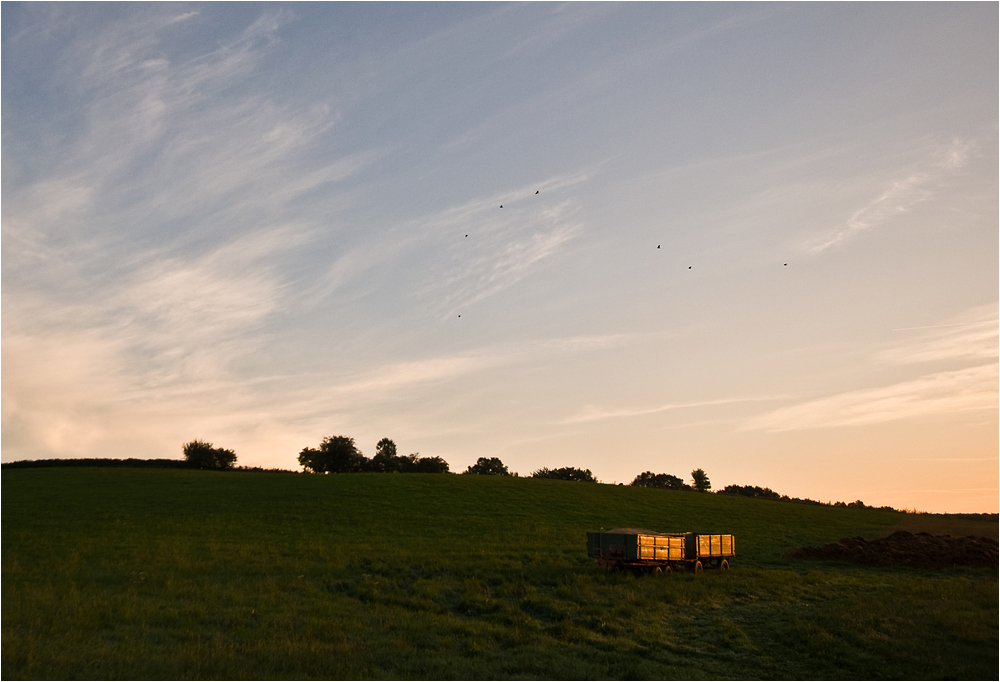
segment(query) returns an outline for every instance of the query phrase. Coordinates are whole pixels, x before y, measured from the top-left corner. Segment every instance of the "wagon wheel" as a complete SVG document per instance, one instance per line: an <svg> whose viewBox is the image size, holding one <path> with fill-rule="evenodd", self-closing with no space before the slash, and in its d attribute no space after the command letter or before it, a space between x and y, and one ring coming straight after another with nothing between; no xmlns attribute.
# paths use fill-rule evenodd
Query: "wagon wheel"
<svg viewBox="0 0 1000 682"><path fill-rule="evenodd" d="M662 569L664 573L668 573L672 572L672 566L668 564L667 564L662 567Z"/></svg>
<svg viewBox="0 0 1000 682"><path fill-rule="evenodd" d="M653 573L658 575L663 573L663 568L659 566L658 566L653 569Z"/></svg>
<svg viewBox="0 0 1000 682"><path fill-rule="evenodd" d="M719 565L719 569L722 571L726 571L729 570L729 565L728 560L723 559Z"/></svg>
<svg viewBox="0 0 1000 682"><path fill-rule="evenodd" d="M701 573L705 570L701 561L696 561L694 565L694 572L697 573Z"/></svg>

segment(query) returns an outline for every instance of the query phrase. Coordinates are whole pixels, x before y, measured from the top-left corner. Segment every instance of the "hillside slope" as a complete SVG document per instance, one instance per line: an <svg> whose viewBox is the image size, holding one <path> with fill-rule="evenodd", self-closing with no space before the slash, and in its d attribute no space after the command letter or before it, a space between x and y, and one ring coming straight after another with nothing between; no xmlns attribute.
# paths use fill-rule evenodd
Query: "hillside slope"
<svg viewBox="0 0 1000 682"><path fill-rule="evenodd" d="M987 678L996 674L997 577L994 571L966 569L935 571L781 560L790 547L825 544L845 536L880 537L897 528L996 536L996 523L874 510L833 508L692 493L545 480L447 475L309 475L83 468L6 471L3 475L3 678L577 678ZM586 557L585 532L619 526L734 533L738 556L727 574L651 576L606 573Z"/></svg>

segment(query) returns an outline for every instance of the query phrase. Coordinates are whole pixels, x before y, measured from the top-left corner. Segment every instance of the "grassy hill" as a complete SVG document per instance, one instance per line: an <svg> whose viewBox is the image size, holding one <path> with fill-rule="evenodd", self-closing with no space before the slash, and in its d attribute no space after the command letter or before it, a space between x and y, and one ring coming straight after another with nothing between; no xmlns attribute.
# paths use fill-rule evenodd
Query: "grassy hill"
<svg viewBox="0 0 1000 682"><path fill-rule="evenodd" d="M295 475L272 473L80 468L8 470L2 476L2 678L48 678L291 678L580 679L597 678L996 679L998 584L996 570L955 568L939 571L781 560L789 547L822 544L847 536L879 537L896 529L997 536L997 522L876 510L835 508L701 494L549 480L447 475ZM638 576L606 572L586 556L586 531L618 526L734 533L739 551L731 571Z"/></svg>

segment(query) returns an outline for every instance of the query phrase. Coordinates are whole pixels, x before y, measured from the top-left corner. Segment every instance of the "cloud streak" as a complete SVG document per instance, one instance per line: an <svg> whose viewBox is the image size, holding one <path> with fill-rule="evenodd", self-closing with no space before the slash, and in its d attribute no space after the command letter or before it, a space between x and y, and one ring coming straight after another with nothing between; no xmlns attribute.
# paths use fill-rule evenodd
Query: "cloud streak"
<svg viewBox="0 0 1000 682"><path fill-rule="evenodd" d="M974 309L962 317L965 321L946 324L895 330L892 331L920 331L918 338L879 353L877 359L883 362L894 364L908 364L949 360L980 360L997 358L1000 354L1000 317L995 303Z"/></svg>
<svg viewBox="0 0 1000 682"><path fill-rule="evenodd" d="M316 216L337 206L337 194L304 202L301 197L315 188L343 181L371 163L379 154L363 150L316 161L313 148L332 131L337 115L322 100L300 108L244 88L290 14L265 11L247 27L199 52L184 54L169 50L170 37L199 21L198 12L180 13L151 6L119 14L95 33L74 30L79 17L72 11L57 11L41 31L70 35L64 44L52 45L61 72L73 84L72 113L81 121L58 159L37 159L41 172L15 174L5 179L3 213L4 267L4 347L35 348L66 357L79 381L94 384L100 374L116 377L118 392L134 396L142 387L189 384L188 388L223 378L230 366L265 343L259 333L276 313L290 308L290 277L283 269L289 254L316 238L320 224ZM5 399L14 395L16 382L32 392L30 371L17 381L4 381ZM66 395L56 375L43 382L49 391ZM17 364L57 362L29 352ZM89 357L93 375L70 358Z"/></svg>
<svg viewBox="0 0 1000 682"><path fill-rule="evenodd" d="M888 386L844 392L830 397L778 409L746 422L741 429L775 432L872 424L911 418L946 414L964 411L997 409L998 365L994 363L958 370L932 373L913 380L896 383Z"/></svg>
<svg viewBox="0 0 1000 682"><path fill-rule="evenodd" d="M853 238L860 233L880 226L897 216L908 212L918 204L931 198L935 193L938 185L944 178L960 169L966 164L973 147L969 142L955 139L945 153L926 163L922 169L893 181L876 197L854 212L844 225L838 228L809 248L809 252L815 254Z"/></svg>
<svg viewBox="0 0 1000 682"><path fill-rule="evenodd" d="M911 328L919 333L915 338L876 353L872 359L881 366L934 365L975 362L973 366L925 373L917 378L888 385L843 392L827 397L781 408L743 423L742 430L786 431L880 423L902 419L967 411L996 409L1000 380L998 376L998 315L996 303L970 309L951 323Z"/></svg>
<svg viewBox="0 0 1000 682"><path fill-rule="evenodd" d="M326 101L314 101L305 107L274 100L244 86L276 39L277 31L288 17L286 12L265 12L255 22L211 51L187 55L168 54L161 45L179 25L198 21L194 13L131 12L94 36L79 36L57 51L64 71L77 82L72 113L81 122L78 133L36 182L28 174L4 185L4 238L20 245L13 258L5 258L5 269L36 271L39 267L62 271L65 263L103 267L96 261L112 250L120 255L115 268L128 269L171 243L178 248L203 250L240 233L265 228L277 220L283 223L315 221L304 209L315 208L316 199L302 203L301 197L317 188L342 182L370 164L379 154L361 150L335 158L315 159L314 147L331 134L338 115ZM334 196L322 199L328 207L336 207L338 199ZM68 13L61 20L71 24L75 16Z"/></svg>
<svg viewBox="0 0 1000 682"><path fill-rule="evenodd" d="M444 319L454 316L457 312L509 288L536 270L541 262L556 254L582 230L582 223L578 216L578 206L570 190L575 190L590 177L590 171L552 178L511 190L499 196L478 198L427 217L398 226L395 230L410 247L422 243L432 246L434 253L446 253L446 262L436 264L434 275L416 290L419 297L437 301L434 305Z"/></svg>
<svg viewBox="0 0 1000 682"><path fill-rule="evenodd" d="M703 407L728 405L751 402L763 402L783 399L788 396L763 396L759 397L729 398L683 403L671 403L649 407L614 409L601 408L594 406L588 406L577 413L559 422L559 424L576 424L609 419L628 418L677 410Z"/></svg>

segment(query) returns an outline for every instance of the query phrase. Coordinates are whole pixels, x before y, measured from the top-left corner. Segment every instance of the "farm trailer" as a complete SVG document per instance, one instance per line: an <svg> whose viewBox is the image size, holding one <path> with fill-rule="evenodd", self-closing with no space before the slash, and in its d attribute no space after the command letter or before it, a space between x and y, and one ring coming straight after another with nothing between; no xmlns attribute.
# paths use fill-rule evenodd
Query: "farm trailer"
<svg viewBox="0 0 1000 682"><path fill-rule="evenodd" d="M660 533L641 529L620 528L599 532L588 532L588 556L597 559L599 564L616 569L648 570L657 572L670 571L678 567L685 567L700 573L706 568L729 569L729 558L735 556L735 538L732 534Z"/></svg>

